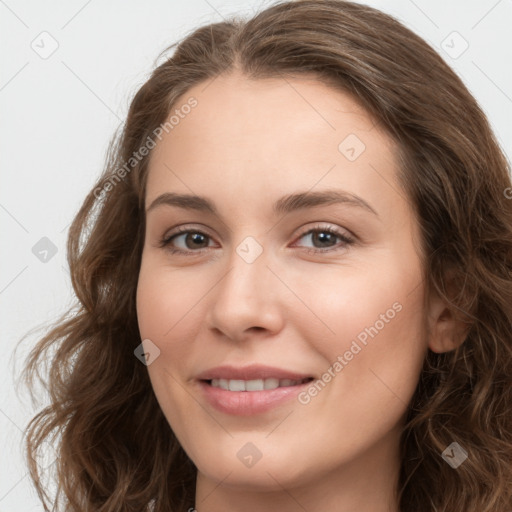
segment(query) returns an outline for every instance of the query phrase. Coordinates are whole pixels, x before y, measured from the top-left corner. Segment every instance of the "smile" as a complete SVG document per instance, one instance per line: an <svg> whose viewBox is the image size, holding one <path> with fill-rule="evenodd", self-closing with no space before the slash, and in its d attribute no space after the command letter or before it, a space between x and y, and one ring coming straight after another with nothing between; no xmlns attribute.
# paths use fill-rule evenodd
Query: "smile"
<svg viewBox="0 0 512 512"><path fill-rule="evenodd" d="M298 394L304 391L313 379L313 377L298 380L269 378L248 380L232 379L216 379L196 381L199 386L199 390L203 400L219 412L233 416L250 416L265 413L297 398Z"/></svg>

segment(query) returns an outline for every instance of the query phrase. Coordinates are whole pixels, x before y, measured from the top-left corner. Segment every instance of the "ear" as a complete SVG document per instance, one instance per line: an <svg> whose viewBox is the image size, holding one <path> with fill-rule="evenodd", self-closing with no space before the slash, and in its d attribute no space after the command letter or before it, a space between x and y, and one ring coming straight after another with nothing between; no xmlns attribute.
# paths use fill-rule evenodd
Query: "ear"
<svg viewBox="0 0 512 512"><path fill-rule="evenodd" d="M446 300L439 296L440 295L433 291L427 305L428 339L428 346L430 350L436 353L442 353L454 350L464 342L467 336L471 324L461 318L463 313L458 313L455 309L448 304ZM450 273L447 278L446 287L450 297L454 297L454 290L453 281Z"/></svg>

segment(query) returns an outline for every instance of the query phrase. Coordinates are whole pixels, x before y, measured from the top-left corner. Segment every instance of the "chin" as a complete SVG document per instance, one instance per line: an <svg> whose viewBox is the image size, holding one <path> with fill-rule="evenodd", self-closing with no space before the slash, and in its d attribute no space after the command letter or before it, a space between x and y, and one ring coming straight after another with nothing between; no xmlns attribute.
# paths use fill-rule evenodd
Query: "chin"
<svg viewBox="0 0 512 512"><path fill-rule="evenodd" d="M196 466L199 472L210 480L218 482L222 482L222 486L236 487L239 491L252 492L263 492L282 491L283 487L290 488L304 483L307 479L303 472L301 476L290 472L290 466L292 466L292 459L279 463L271 460L264 463L262 458L256 465L250 468L244 467L238 460L224 460L222 464L211 463L215 459L210 459L203 464L200 461Z"/></svg>

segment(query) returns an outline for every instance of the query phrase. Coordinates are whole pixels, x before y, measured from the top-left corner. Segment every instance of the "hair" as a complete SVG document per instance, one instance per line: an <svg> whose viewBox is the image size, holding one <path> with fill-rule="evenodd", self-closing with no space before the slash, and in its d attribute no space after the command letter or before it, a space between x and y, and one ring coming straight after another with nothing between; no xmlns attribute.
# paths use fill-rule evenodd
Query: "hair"
<svg viewBox="0 0 512 512"><path fill-rule="evenodd" d="M36 459L47 439L57 437L54 473L57 500L61 497L66 512L138 512L153 507L154 512L185 511L194 504L196 469L174 435L156 399L145 366L133 354L141 340L137 322L136 291L145 234L144 200L150 154L133 159L194 85L237 71L250 79L310 76L354 97L395 141L400 163L398 182L419 221L425 290L438 293L454 316L468 325L463 343L443 354L428 351L407 416L401 440L401 470L396 492L401 512L510 511L512 505L512 200L506 197L511 185L509 165L481 108L461 80L432 47L391 16L364 5L338 0L301 0L276 3L246 20L236 17L192 30L181 42L171 45L172 55L159 64L132 99L126 121L111 142L103 172L81 206L70 227L67 244L71 281L77 299L32 349L23 368L24 383L33 390L36 375L49 394L51 403L33 417L26 428L26 455L30 476L46 511L49 500ZM467 453L467 458L456 470L444 461L441 453L454 441ZM120 171L130 161L130 169L119 179Z"/></svg>

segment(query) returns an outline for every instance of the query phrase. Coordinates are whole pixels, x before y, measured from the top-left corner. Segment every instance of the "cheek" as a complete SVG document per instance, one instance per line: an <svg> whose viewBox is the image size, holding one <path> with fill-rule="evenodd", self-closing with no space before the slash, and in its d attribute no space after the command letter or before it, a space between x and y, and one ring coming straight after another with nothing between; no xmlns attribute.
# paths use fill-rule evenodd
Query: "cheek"
<svg viewBox="0 0 512 512"><path fill-rule="evenodd" d="M189 341L197 336L196 330L201 321L197 318L198 308L193 307L201 293L196 284L180 276L179 272L162 268L155 263L146 262L142 264L137 289L137 315L141 340L150 339L160 350L158 357L147 368L151 383L156 397L164 414L171 425L183 423L183 413L188 410L190 397L183 389L183 376L191 374L190 363L195 359L194 344Z"/></svg>
<svg viewBox="0 0 512 512"><path fill-rule="evenodd" d="M398 406L397 411L408 404L414 392L426 352L427 347L423 329L423 286L418 286L421 282L419 265L404 272L399 259L388 261L382 259L380 264L361 272L351 269L342 269L338 272L331 272L329 283L320 274L314 284L303 290L303 294L314 307L314 311L321 320L309 323L302 321L302 332L326 362L321 379L330 390L329 394L335 403L342 403L353 408L353 414L371 420L371 414L365 406L384 411L389 405ZM326 334L319 337L319 331Z"/></svg>
<svg viewBox="0 0 512 512"><path fill-rule="evenodd" d="M152 261L150 258L142 263L137 288L137 314L140 332L142 337L163 341L165 339L172 338L174 332L189 324L190 319L194 314L194 304L198 302L207 289L203 281L191 279L188 274L163 267L161 262Z"/></svg>
<svg viewBox="0 0 512 512"><path fill-rule="evenodd" d="M422 287L414 288L414 279L407 281L388 273L385 277L380 275L380 283L375 275L370 279L361 279L357 288L355 281L340 294L335 290L327 296L323 292L309 298L320 300L318 311L323 314L322 318L335 333L321 339L314 336L318 326L308 333L311 344L327 363L319 380L314 383L301 398L303 409L299 424L313 429L315 424L314 418L325 416L325 427L320 435L312 441L318 454L334 464L337 459L333 452L350 454L352 450L363 449L394 430L402 422L417 385L426 350L422 327ZM340 279L339 286L347 283Z"/></svg>
<svg viewBox="0 0 512 512"><path fill-rule="evenodd" d="M312 314L297 316L293 321L300 321L305 333L309 331L308 338L315 341L315 345L331 360L334 353L342 353L350 348L352 341L357 340L361 346L369 345L372 339L386 339L388 347L402 344L402 337L397 334L403 331L405 337L413 335L410 331L419 329L423 305L421 295L422 291L419 266L411 269L405 274L399 260L388 261L381 259L379 264L362 268L351 267L329 268L315 273L314 279L301 282L299 275L295 290L298 296L304 297L304 301Z"/></svg>
<svg viewBox="0 0 512 512"><path fill-rule="evenodd" d="M197 327L201 325L198 306L194 307L205 291L199 288L197 280L186 279L182 274L171 269L163 269L161 264L147 262L142 264L137 289L137 315L141 340L149 339L157 346L160 352L153 364L148 365L148 372L157 398L165 413L176 410L175 398L180 396L180 389L177 381L181 381L183 375L190 375L195 354L193 352L195 344L189 342L197 336Z"/></svg>

